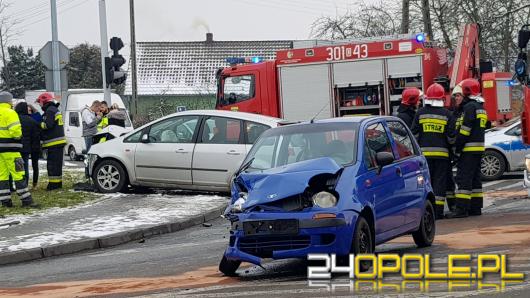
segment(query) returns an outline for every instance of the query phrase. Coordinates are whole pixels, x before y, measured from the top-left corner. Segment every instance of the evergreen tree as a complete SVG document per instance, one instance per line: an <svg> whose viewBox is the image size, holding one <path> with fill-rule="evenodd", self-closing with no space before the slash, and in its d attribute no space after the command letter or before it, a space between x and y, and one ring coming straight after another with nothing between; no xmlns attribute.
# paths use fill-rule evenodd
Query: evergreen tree
<svg viewBox="0 0 530 298"><path fill-rule="evenodd" d="M74 89L84 88L91 89L98 89L102 88L101 62L100 49L97 45L91 45L87 43L83 43L73 47L70 51L70 62L67 67L68 73L69 88Z"/></svg>
<svg viewBox="0 0 530 298"><path fill-rule="evenodd" d="M0 74L2 81L1 88L11 92L15 98L23 98L25 94L25 90L30 90L45 89L45 79L44 81L45 67L41 62L39 56L34 56L33 49L25 49L21 46L11 46L7 48L8 52L9 58L6 65L1 68Z"/></svg>

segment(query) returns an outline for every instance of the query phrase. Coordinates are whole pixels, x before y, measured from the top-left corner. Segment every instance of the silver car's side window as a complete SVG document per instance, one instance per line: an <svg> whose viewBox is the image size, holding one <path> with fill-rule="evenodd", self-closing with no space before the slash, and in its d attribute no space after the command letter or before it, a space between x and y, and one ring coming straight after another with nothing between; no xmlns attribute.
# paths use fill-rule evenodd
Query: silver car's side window
<svg viewBox="0 0 530 298"><path fill-rule="evenodd" d="M205 121L203 129L202 137L201 141L204 143L219 144L238 144L240 140L241 132L241 121L237 119L226 118L222 117L210 117Z"/></svg>
<svg viewBox="0 0 530 298"><path fill-rule="evenodd" d="M194 134L196 129L199 118L198 116L180 116L163 120L152 125L149 131L149 135L150 143L192 143Z"/></svg>

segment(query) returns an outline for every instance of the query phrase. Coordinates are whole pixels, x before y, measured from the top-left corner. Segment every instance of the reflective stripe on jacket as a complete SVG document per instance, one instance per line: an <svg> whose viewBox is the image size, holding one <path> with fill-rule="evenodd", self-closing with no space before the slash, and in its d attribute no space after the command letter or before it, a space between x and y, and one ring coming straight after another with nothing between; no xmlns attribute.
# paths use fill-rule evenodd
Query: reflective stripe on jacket
<svg viewBox="0 0 530 298"><path fill-rule="evenodd" d="M43 118L43 122L41 123L42 135L42 147L46 148L58 146L63 146L66 144L66 140L64 131L62 114L54 103L49 103L43 107L45 112Z"/></svg>
<svg viewBox="0 0 530 298"><path fill-rule="evenodd" d="M419 109L414 120L412 127L412 132L417 138L421 149L424 155L428 158L449 158L449 151L450 145L454 143L455 139L455 121L450 111L442 107L425 106Z"/></svg>
<svg viewBox="0 0 530 298"><path fill-rule="evenodd" d="M482 103L465 98L463 104L462 124L458 131L456 143L455 145L457 153L466 152L482 154L486 148L484 147L485 131L487 126L488 120L487 114L483 107Z"/></svg>
<svg viewBox="0 0 530 298"><path fill-rule="evenodd" d="M20 152L22 148L21 137L22 139L22 130L18 114L12 109L10 104L6 103L0 103L0 152Z"/></svg>

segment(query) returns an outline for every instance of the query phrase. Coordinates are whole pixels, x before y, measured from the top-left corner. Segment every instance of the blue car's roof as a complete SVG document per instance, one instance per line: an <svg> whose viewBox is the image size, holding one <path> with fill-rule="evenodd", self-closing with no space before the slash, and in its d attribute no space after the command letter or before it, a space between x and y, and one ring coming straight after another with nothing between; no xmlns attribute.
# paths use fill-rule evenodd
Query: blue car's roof
<svg viewBox="0 0 530 298"><path fill-rule="evenodd" d="M343 117L331 118L319 120L315 120L314 123L342 123L346 122L355 123L361 123L369 120L376 119L384 119L391 120L389 119L395 120L399 118L392 116L352 116L350 117ZM309 121L306 121L302 122L297 124L308 124L311 122Z"/></svg>

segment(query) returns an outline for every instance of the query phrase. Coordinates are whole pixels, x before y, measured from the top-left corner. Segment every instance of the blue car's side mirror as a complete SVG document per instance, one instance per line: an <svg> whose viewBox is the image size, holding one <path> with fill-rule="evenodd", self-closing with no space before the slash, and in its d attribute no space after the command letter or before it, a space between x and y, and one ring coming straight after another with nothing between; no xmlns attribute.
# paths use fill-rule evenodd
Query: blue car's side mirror
<svg viewBox="0 0 530 298"><path fill-rule="evenodd" d="M394 162L394 157L392 153L388 152L380 152L376 153L376 160L378 168L378 174L379 174L384 166L391 164Z"/></svg>

